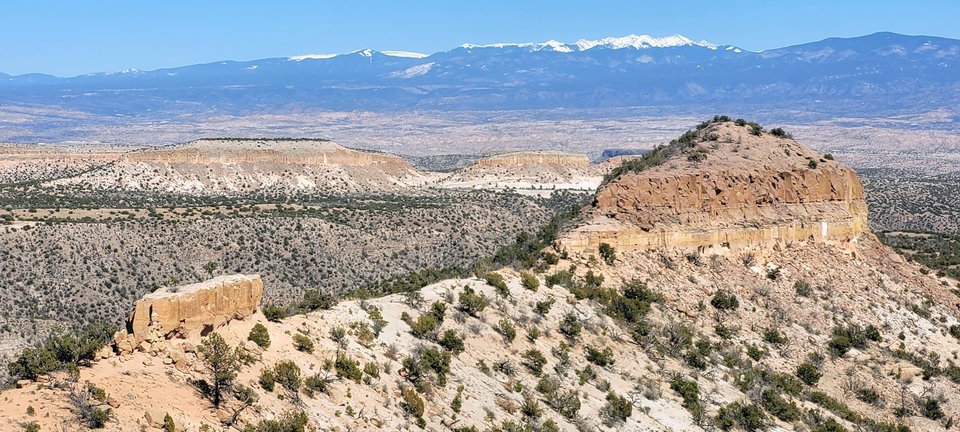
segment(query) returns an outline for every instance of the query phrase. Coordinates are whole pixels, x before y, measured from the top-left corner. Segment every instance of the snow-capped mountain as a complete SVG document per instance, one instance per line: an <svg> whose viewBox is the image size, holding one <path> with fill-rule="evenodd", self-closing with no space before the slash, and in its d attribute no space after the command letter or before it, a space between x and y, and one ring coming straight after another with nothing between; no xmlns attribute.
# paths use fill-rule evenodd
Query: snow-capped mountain
<svg viewBox="0 0 960 432"><path fill-rule="evenodd" d="M723 109L732 106L804 106L824 113L850 113L857 110L954 108L960 100L960 41L933 37L879 33L855 38L833 38L807 44L759 52L675 35L663 37L632 35L566 43L554 40L528 43L467 44L430 55L407 51L380 51L365 49L343 54L307 54L242 62L226 61L151 71L132 70L61 78L39 74L15 76L0 75L0 105L49 105L97 113L161 115L195 111L237 113L312 109L339 110L594 108L649 106Z"/></svg>

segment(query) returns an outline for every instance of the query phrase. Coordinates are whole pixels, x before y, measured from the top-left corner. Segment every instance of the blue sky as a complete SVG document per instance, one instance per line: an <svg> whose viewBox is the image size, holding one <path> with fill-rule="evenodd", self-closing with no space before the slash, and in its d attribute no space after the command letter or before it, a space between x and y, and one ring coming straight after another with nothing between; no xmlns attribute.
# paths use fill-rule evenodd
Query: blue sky
<svg viewBox="0 0 960 432"><path fill-rule="evenodd" d="M146 70L228 59L243 60L311 53L341 53L365 48L433 53L464 43L479 43L557 40L565 42L635 33L661 36L680 33L697 40L704 39L720 44L734 44L754 51L813 41L832 36L856 36L882 31L960 38L960 28L955 22L960 15L960 2L954 0L874 1L813 0L799 1L576 1L459 1L320 1L124 0L71 1L15 0L0 7L0 72L15 74L38 72L65 76L130 68Z"/></svg>

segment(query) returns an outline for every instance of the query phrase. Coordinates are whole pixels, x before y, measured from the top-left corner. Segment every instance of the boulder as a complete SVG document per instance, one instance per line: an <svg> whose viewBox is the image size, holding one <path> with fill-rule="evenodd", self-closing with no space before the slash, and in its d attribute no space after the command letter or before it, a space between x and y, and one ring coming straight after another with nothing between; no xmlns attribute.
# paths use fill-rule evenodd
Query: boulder
<svg viewBox="0 0 960 432"><path fill-rule="evenodd" d="M116 350L121 353L136 350L155 352L161 351L166 345L165 340L175 337L185 337L214 329L234 319L241 319L256 312L263 295L263 283L258 275L239 275L219 276L211 280L195 284L170 288L163 288L147 295L135 303L133 312L128 317L125 329L118 332L114 339Z"/></svg>
<svg viewBox="0 0 960 432"><path fill-rule="evenodd" d="M166 412L159 410L151 409L149 408L145 410L144 418L150 426L159 428L163 426L164 419Z"/></svg>

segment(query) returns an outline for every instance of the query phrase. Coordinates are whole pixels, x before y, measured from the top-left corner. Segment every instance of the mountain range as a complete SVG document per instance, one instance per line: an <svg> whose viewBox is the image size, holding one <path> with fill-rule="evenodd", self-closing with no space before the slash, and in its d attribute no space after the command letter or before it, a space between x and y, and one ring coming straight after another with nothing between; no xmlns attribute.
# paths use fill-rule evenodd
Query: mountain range
<svg viewBox="0 0 960 432"><path fill-rule="evenodd" d="M679 35L660 38L634 35L568 43L557 42L466 45L428 55L402 51L378 51L366 49L340 55L314 54L247 61L224 61L149 71L130 70L65 77L36 74L13 76L0 74L0 104L62 108L109 115L176 115L186 113L216 113L237 114L299 112L315 110L462 110L567 108L582 109L646 106L680 109L692 107L727 109L745 106L799 108L834 115L859 112L904 111L922 112L956 106L960 98L960 40L889 33L879 33L853 38L831 38L811 43L757 52L733 46L694 41Z"/></svg>

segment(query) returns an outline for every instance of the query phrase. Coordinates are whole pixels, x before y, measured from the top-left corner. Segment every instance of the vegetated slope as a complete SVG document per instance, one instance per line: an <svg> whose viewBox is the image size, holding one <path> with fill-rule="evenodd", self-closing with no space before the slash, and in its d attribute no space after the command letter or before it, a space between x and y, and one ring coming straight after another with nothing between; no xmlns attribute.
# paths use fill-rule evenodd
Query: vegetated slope
<svg viewBox="0 0 960 432"><path fill-rule="evenodd" d="M81 185L84 189L141 191L203 195L239 195L255 193L281 194L286 195L322 191L330 193L349 193L398 190L427 182L430 177L418 171L400 157L345 148L326 140L294 139L204 139L169 148L145 150L125 153L117 163L74 177L51 182L51 186Z"/></svg>
<svg viewBox="0 0 960 432"><path fill-rule="evenodd" d="M866 229L867 219L863 188L853 170L800 145L780 128L767 133L758 125L718 116L665 147L658 148L641 158L626 161L612 171L584 216L581 226L561 240L561 247L570 249L571 253L586 249L595 249L602 241L622 250L673 247L707 248L759 244L771 241L803 240L807 237L849 239Z"/></svg>
<svg viewBox="0 0 960 432"><path fill-rule="evenodd" d="M617 250L606 243L575 251L543 250L529 269L478 270L479 278L442 281L405 295L342 302L331 308L263 325L272 342L265 350L244 341L260 317L227 323L215 331L253 357L232 382L239 395L254 406L234 415L244 403L229 395L218 410L197 390L196 379L211 380L201 356L193 354L200 335L102 361L82 370L75 384L65 379L5 392L2 408L7 424L34 421L48 425L57 417L77 414L65 401L70 388L79 388L86 379L118 400L107 428L122 429L168 413L176 424L193 428L233 421L249 430L269 430L269 421L321 429L382 430L625 430L720 430L925 431L947 430L960 414L960 367L957 362L960 340L957 281L937 277L904 260L865 229L849 235L770 239L701 248L685 244ZM663 159L662 169L681 169L688 155L678 152ZM598 194L617 189L622 199L639 190L618 187L614 177ZM745 193L754 189L749 179L729 185ZM758 145L780 145L760 129ZM562 232L557 247L575 230ZM650 206L651 219L664 211ZM41 417L25 413L32 404ZM807 188L796 190L806 200Z"/></svg>
<svg viewBox="0 0 960 432"><path fill-rule="evenodd" d="M957 198L957 191L960 186L960 176L953 174L925 175L899 170L870 169L862 173L865 185L871 192L867 197L870 208L871 227L875 230L885 230L929 231L946 234L960 234L960 202Z"/></svg>
<svg viewBox="0 0 960 432"><path fill-rule="evenodd" d="M321 202L305 211L281 209L261 210L248 206L185 214L162 211L151 213L121 210L107 220L85 223L69 222L33 223L21 228L0 227L0 305L6 312L0 322L0 334L5 352L41 337L50 326L82 324L99 320L117 322L124 316L131 301L160 286L200 280L214 271L262 273L268 286L267 301L281 303L311 287L334 294L370 285L393 276L431 268L468 266L513 241L518 234L547 222L569 200L558 196L554 201L494 193L445 191L424 195L380 195Z"/></svg>

